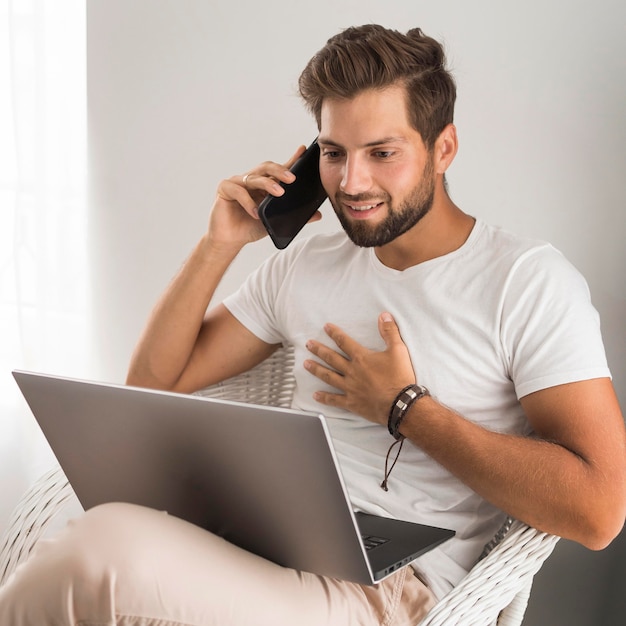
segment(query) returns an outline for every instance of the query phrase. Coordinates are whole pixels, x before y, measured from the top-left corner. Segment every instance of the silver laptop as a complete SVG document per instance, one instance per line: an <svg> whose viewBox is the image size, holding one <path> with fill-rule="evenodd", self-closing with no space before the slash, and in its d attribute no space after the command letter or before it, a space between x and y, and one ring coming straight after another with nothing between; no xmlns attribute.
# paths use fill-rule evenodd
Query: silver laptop
<svg viewBox="0 0 626 626"><path fill-rule="evenodd" d="M319 414L108 384L90 382L15 370L14 377L84 509L106 502L129 502L166 511L217 534L239 546L286 567L372 585L454 535L454 531L353 512L324 417Z"/></svg>

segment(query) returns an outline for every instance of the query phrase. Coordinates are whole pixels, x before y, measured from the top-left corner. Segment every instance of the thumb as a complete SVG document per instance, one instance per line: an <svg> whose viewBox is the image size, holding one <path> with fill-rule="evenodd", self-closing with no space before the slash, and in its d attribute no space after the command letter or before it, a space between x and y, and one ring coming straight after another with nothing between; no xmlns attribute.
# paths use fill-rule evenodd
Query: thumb
<svg viewBox="0 0 626 626"><path fill-rule="evenodd" d="M392 315L388 312L383 312L379 317L378 323L379 327L379 332L387 347L390 347L395 344L402 341L398 327Z"/></svg>

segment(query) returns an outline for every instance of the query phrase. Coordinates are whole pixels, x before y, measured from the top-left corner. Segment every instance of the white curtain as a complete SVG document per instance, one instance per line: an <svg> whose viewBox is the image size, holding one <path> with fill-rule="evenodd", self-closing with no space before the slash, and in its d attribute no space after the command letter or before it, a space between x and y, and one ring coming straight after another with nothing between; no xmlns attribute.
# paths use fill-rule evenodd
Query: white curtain
<svg viewBox="0 0 626 626"><path fill-rule="evenodd" d="M0 456L0 531L19 495L36 475L52 463L52 457L11 375L11 370L17 368L83 376L88 364L88 304L86 256L86 156L85 3L81 0L0 0Z"/></svg>

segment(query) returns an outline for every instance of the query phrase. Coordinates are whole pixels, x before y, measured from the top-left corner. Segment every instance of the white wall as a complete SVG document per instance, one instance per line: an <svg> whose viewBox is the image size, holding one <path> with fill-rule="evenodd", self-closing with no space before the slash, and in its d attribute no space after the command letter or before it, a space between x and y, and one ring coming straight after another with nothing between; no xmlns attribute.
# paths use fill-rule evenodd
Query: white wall
<svg viewBox="0 0 626 626"><path fill-rule="evenodd" d="M445 42L458 85L457 123L461 150L448 176L454 200L468 212L518 232L550 240L586 275L602 319L607 352L622 403L626 407L626 282L623 277L626 267L624 203L626 159L626 68L625 5L617 0L528 0L523 3L460 0L439 2L360 0L321 0L306 4L292 1L92 0L88 3L88 68L91 193L91 239L98 347L102 379L123 380L131 350L153 303L204 229L217 181L266 159L285 160L296 146L312 138L316 129L296 96L296 80L307 59L342 27L373 21L402 30L417 26ZM599 591L573 592L571 586L563 592L568 600L557 603L562 620L536 623L600 624L596 608L607 603ZM231 292L249 270L273 250L266 241L247 251L227 277L221 293ZM560 562L590 571L610 572L615 552L596 557L564 546ZM321 229L338 227L328 209ZM582 621L581 597L592 621Z"/></svg>
<svg viewBox="0 0 626 626"><path fill-rule="evenodd" d="M150 308L205 227L215 188L221 178L244 171L264 159L283 160L315 134L315 127L296 95L296 79L307 60L333 34L347 25L374 21L404 30L418 24L425 32L445 41L459 91L456 119L460 137L460 152L448 175L453 197L464 210L518 232L547 239L563 250L586 276L603 319L607 351L622 402L626 399L626 282L622 276L626 261L624 208L626 69L625 7L616 0L530 0L522 4L487 1L397 2L321 0L310 6L279 0L258 3L246 0L237 3L196 0L91 0L88 5L88 69L93 281L103 378L123 379L130 352ZM248 252L228 277L222 292L230 291L257 261L273 251L266 241ZM336 229L335 218L327 208L323 228Z"/></svg>

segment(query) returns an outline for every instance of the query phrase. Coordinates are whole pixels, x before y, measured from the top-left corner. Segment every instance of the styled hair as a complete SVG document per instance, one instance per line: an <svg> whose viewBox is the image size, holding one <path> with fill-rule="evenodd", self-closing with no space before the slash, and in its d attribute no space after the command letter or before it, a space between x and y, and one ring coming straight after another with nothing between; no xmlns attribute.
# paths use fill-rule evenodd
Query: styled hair
<svg viewBox="0 0 626 626"><path fill-rule="evenodd" d="M371 89L383 89L395 85L405 86L407 97L407 110L410 123L420 134L427 148L431 149L440 133L453 119L456 90L454 79L445 66L445 52L440 43L424 34L419 28L410 29L405 35L397 31L370 24L347 29L329 39L325 46L312 57L299 78L299 92L320 127L322 103L327 98L350 99L363 91Z"/></svg>

